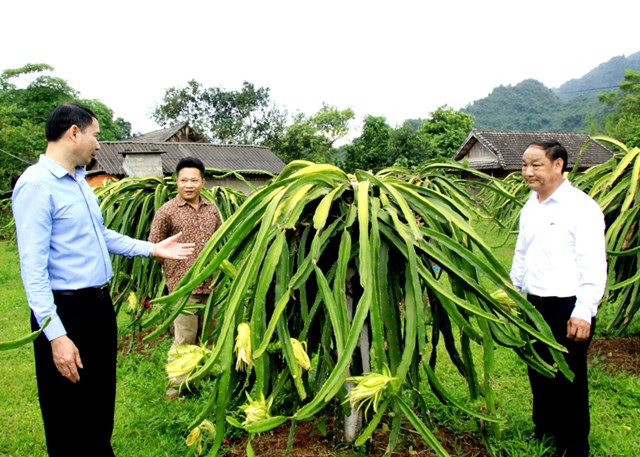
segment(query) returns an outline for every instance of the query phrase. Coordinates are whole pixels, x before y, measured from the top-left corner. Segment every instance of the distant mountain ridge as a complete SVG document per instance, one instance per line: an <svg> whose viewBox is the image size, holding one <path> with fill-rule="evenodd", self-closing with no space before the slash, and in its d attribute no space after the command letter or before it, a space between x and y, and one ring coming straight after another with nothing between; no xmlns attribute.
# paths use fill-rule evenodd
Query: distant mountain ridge
<svg viewBox="0 0 640 457"><path fill-rule="evenodd" d="M623 55L614 57L607 62L599 65L580 78L569 80L553 91L563 99L566 100L574 98L578 96L593 97L597 97L598 93L616 88L620 82L624 80L624 72L627 68L631 68L636 71L640 71L640 51L627 57Z"/></svg>
<svg viewBox="0 0 640 457"><path fill-rule="evenodd" d="M550 89L534 79L527 79L513 86L498 86L487 97L475 101L461 110L475 117L475 128L489 130L557 131L562 132L587 132L592 125L600 125L611 109L598 101L597 96L600 92L605 92L615 89L624 78L624 72L628 67L640 72L640 51L627 57L617 56L598 66L580 78L569 80L556 89Z"/></svg>

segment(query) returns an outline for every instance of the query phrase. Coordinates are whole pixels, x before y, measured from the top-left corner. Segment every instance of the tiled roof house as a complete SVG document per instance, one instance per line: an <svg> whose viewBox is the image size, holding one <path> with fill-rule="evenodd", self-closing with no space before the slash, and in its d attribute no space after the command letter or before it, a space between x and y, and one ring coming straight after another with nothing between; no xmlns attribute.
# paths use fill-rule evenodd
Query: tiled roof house
<svg viewBox="0 0 640 457"><path fill-rule="evenodd" d="M116 178L128 177L163 176L171 175L180 159L189 156L200 158L208 169L231 170L239 173L242 177L256 186L260 186L274 175L280 173L286 164L268 148L263 146L243 145L222 145L209 143L205 137L185 123L170 128L160 130L122 141L100 141L101 148L95 159L88 166L91 175L98 180L106 176ZM249 192L249 188L244 183L233 176L214 180L208 177L208 184L228 186Z"/></svg>
<svg viewBox="0 0 640 457"><path fill-rule="evenodd" d="M496 177L502 177L514 171L521 170L523 153L532 142L544 140L558 140L568 151L568 168L572 168L585 145L587 146L582 153L578 170L584 170L590 167L604 162L613 156L613 152L596 140L584 133L536 132L508 131L484 131L473 129L453 157L454 160L466 160L471 167Z"/></svg>

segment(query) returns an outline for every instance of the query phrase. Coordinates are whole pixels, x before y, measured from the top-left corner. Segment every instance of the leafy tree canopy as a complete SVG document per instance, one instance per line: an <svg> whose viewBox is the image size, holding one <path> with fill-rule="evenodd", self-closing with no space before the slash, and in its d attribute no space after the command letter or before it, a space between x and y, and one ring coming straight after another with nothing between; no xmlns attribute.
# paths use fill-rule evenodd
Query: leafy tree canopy
<svg viewBox="0 0 640 457"><path fill-rule="evenodd" d="M605 119L605 129L608 135L613 137L621 141L631 148L640 146L640 72L629 69L625 72L625 80L619 84L620 90L601 94L599 98L603 102L616 110Z"/></svg>
<svg viewBox="0 0 640 457"><path fill-rule="evenodd" d="M434 110L426 120L407 120L399 127L394 129L388 125L384 117L367 116L364 122L362 134L350 144L343 147L345 155L344 168L350 171L357 169L370 170L376 170L396 164L407 166L416 166L429 159L451 157L472 129L474 124L473 116L444 105Z"/></svg>
<svg viewBox="0 0 640 457"><path fill-rule="evenodd" d="M428 147L426 138L419 133L418 129L419 125L407 120L399 127L392 130L389 140L389 153L391 164L397 164L405 166L415 166L428 159Z"/></svg>
<svg viewBox="0 0 640 457"><path fill-rule="evenodd" d="M355 138L352 143L344 147L345 154L344 167L346 170L351 171L358 169L365 170L377 170L393 164L392 160L389 153L389 143L393 129L388 125L385 117L368 115L364 121L362 133L359 137Z"/></svg>
<svg viewBox="0 0 640 457"><path fill-rule="evenodd" d="M201 131L213 142L225 144L266 144L274 141L283 133L285 116L271 101L268 88L255 88L253 84L245 81L240 91L228 91L219 87L206 88L194 80L190 80L185 87L174 87L167 89L162 101L152 112L153 119L160 125L166 127L185 122Z"/></svg>
<svg viewBox="0 0 640 457"><path fill-rule="evenodd" d="M425 140L429 156L428 158L450 158L455 153L474 126L474 119L472 115L459 111L445 105L431 113L429 118L425 120L418 130L420 134Z"/></svg>
<svg viewBox="0 0 640 457"><path fill-rule="evenodd" d="M316 114L310 116L300 113L294 116L292 124L287 126L283 135L271 142L270 147L283 161L288 162L299 159L313 161L319 163L335 163L337 151L334 147L334 143L349 133L349 122L353 120L355 116L353 110L349 108L342 110L324 103L322 107Z"/></svg>
<svg viewBox="0 0 640 457"><path fill-rule="evenodd" d="M84 104L93 110L99 118L101 129L101 139L108 140L122 139L130 135L132 125L120 118L113 120L113 111L98 100L87 100L79 98L79 94L65 80L45 73L53 71L53 67L46 64L28 64L20 68L4 70L0 75L0 153L3 158L0 162L0 190L9 190L13 183L26 167L37 160L37 156L44 151L46 144L44 128L49 112L60 103L74 101Z"/></svg>

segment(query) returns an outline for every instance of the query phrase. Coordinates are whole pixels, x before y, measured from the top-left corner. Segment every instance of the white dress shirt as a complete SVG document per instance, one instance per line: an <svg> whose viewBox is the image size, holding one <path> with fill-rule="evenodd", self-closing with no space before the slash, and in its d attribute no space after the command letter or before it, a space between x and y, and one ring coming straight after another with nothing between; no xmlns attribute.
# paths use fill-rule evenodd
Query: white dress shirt
<svg viewBox="0 0 640 457"><path fill-rule="evenodd" d="M604 216L597 203L583 192L575 188L565 179L549 198L539 203L537 193L533 192L523 208L520 217L520 226L510 276L514 286L524 292L543 297L562 297L577 296L577 301L572 315L591 323L591 318L596 315L598 304L603 295L606 286L607 272Z"/></svg>

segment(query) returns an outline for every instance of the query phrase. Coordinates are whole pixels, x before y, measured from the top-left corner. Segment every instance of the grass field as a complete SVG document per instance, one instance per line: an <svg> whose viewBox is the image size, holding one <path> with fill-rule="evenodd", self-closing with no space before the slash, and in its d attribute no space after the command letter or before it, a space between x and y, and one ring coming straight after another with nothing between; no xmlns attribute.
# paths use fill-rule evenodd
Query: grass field
<svg viewBox="0 0 640 457"><path fill-rule="evenodd" d="M148 346L138 346L137 351L119 357L116 417L116 425L112 442L117 456L129 456L170 457L188 455L188 449L184 444L186 427L201 408L200 401L191 398L180 402L169 402L164 399L165 384L164 363L169 342L166 337ZM29 344L16 350L0 352L0 376L3 381L0 385L0 421L4 426L0 438L0 457L38 457L47 455L37 396L32 348ZM0 241L0 281L3 286L0 292L0 341L8 341L25 335L30 332L28 307L19 274L18 258L15 245ZM122 336L123 343L128 344L128 337Z"/></svg>
<svg viewBox="0 0 640 457"><path fill-rule="evenodd" d="M164 399L165 379L164 366L169 340L165 336L149 344L139 343L133 352L122 350L118 363L118 388L113 446L118 457L186 456L195 454L184 443L188 425L202 407L206 398L206 385L202 387L202 395L171 402ZM635 375L618 370L614 373L597 364L590 368L592 415L592 456L638 456L640 447L640 379ZM0 352L0 375L4 381L0 386L0 421L4 425L0 440L0 456L23 457L46 456L42 426L37 399L31 345L16 350ZM549 448L537 443L524 443L523 438L531 429L531 401L525 366L512 352L499 347L496 356L496 367L492 384L495 391L499 417L504 420L488 443L493 455L516 457L541 457L548 454ZM28 308L20 279L16 248L9 242L0 242L0 339L4 342L29 333ZM426 387L424 395L432 421L450 430L449 441L458 456L490 455L487 451L474 453L463 441L468 437L481 441L477 423L455 408L442 406ZM441 353L439 373L447 388L464 400L465 389L461 379ZM512 249L509 243L495 249L496 254L508 266ZM363 450L334 452L336 456L366 455ZM122 330L122 347L128 347L129 336ZM423 451L414 455L432 455ZM122 323L126 323L126 316L121 316Z"/></svg>

